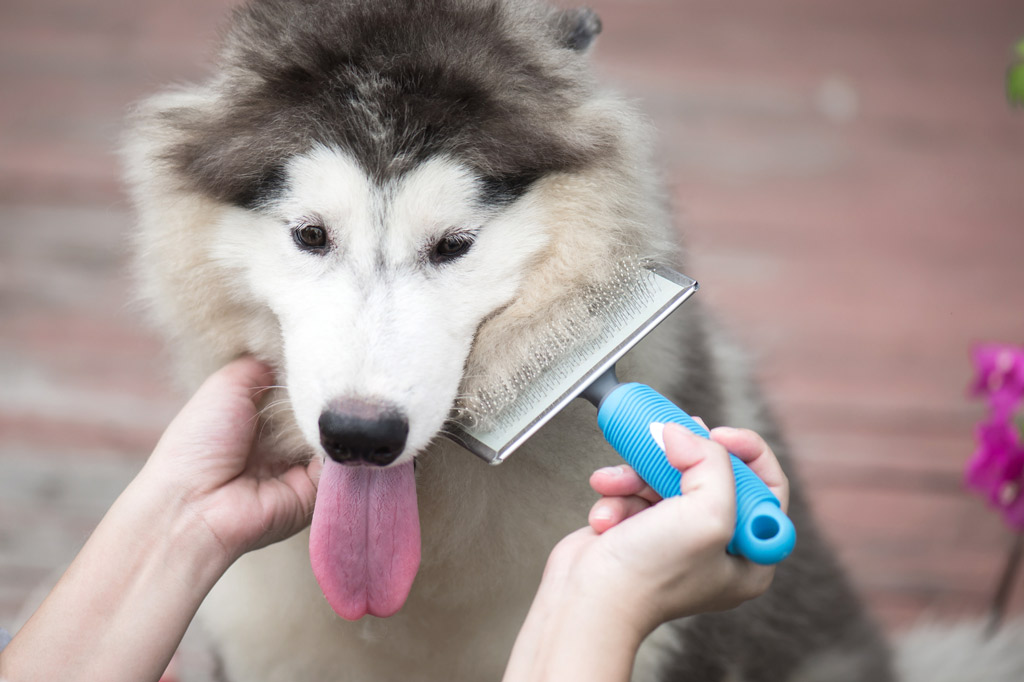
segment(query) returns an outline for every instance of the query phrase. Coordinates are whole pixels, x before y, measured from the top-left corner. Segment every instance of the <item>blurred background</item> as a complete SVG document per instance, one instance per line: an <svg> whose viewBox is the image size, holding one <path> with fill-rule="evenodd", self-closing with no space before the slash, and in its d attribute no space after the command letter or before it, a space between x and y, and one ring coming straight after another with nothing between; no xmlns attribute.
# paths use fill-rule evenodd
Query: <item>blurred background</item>
<svg viewBox="0 0 1024 682"><path fill-rule="evenodd" d="M823 2L819 0L592 0L605 25L594 54L598 69L649 113L659 132L659 154L689 256L687 273L702 282L701 298L715 309L754 354L765 391L785 426L822 525L877 617L893 633L925 618L948 620L983 616L1012 539L998 517L962 486L962 467L974 449L973 429L984 409L966 394L972 375L968 352L974 341L1024 342L1024 110L1009 107L1003 85L1015 42L1024 36L1024 2L1009 0ZM202 78L227 6L226 0L4 0L0 6L0 626L12 626L25 596L71 559L111 501L131 478L184 398L173 390L159 341L146 329L133 299L125 249L133 225L119 178L116 145L129 104L173 82ZM1013 612L1024 613L1024 586L1018 586Z"/></svg>

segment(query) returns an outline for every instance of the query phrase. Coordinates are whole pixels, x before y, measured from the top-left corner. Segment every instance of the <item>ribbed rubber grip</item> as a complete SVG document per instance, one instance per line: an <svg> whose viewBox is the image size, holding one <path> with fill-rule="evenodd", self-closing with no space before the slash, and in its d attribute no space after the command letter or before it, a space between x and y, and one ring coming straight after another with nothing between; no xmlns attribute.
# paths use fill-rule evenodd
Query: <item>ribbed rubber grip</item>
<svg viewBox="0 0 1024 682"><path fill-rule="evenodd" d="M598 414L598 423L607 440L654 490L664 498L680 495L681 473L669 463L661 447L653 438L649 427L652 422L681 424L695 434L708 438L710 433L686 413L664 397L646 385L628 382L617 387L602 401ZM790 554L795 544L796 534L792 522L782 511L778 500L768 488L740 459L730 454L737 492L737 524L733 539L728 548L729 553L741 555L759 564L776 564Z"/></svg>

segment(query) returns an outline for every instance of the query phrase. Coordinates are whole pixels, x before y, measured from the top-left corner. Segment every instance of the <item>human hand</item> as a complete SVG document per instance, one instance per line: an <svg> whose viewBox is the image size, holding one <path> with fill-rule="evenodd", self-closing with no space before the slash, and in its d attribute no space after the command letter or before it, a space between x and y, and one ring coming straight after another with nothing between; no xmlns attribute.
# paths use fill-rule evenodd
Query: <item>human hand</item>
<svg viewBox="0 0 1024 682"><path fill-rule="evenodd" d="M286 466L277 470L267 468L265 458L254 456L259 425L256 396L273 381L269 368L251 358L241 358L214 373L183 408L164 433L142 471L120 495L60 581L0 657L0 677L24 680L88 679L114 682L159 679L204 597L231 563L246 551L283 539L308 524L314 501L318 464ZM54 641L61 643L59 656L52 655Z"/></svg>
<svg viewBox="0 0 1024 682"><path fill-rule="evenodd" d="M774 567L758 565L726 553L737 520L734 483L728 451L740 458L767 484L786 510L788 503L788 482L771 450L761 437L749 430L719 428L711 431L711 440L698 437L679 425L667 424L664 431L667 459L682 472L681 488L684 495L663 500L627 465L599 470L591 478L591 486L603 496L590 511L590 526L567 536L551 553L544 581L558 581L582 600L601 600L625 626L633 626L643 635L667 620L692 614L729 609L766 591L774 575Z"/></svg>
<svg viewBox="0 0 1024 682"><path fill-rule="evenodd" d="M167 428L139 477L141 483L152 486L172 487L178 491L187 514L192 515L224 551L228 563L247 551L268 545L293 535L307 525L311 516L321 464L316 458L312 463L272 467L263 458L252 456L258 445L259 413L257 402L259 393L274 384L271 369L251 357L243 357L228 364L209 377Z"/></svg>

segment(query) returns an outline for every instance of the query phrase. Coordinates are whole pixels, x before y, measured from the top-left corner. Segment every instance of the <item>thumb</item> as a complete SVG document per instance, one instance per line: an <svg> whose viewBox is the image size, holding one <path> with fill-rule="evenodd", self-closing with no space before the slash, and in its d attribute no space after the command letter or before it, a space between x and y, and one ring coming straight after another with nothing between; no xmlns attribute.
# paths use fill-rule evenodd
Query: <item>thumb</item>
<svg viewBox="0 0 1024 682"><path fill-rule="evenodd" d="M251 357L245 356L229 363L208 377L173 420L161 438L161 442L176 442L180 448L197 448L205 452L229 446L248 450L255 435L257 409L254 399L258 388L272 383L274 377L269 367Z"/></svg>
<svg viewBox="0 0 1024 682"><path fill-rule="evenodd" d="M736 513L735 482L728 453L720 444L694 434L679 424L666 424L664 435L667 459L681 472L680 489L689 505L699 505L716 518L720 518L730 528L735 525Z"/></svg>

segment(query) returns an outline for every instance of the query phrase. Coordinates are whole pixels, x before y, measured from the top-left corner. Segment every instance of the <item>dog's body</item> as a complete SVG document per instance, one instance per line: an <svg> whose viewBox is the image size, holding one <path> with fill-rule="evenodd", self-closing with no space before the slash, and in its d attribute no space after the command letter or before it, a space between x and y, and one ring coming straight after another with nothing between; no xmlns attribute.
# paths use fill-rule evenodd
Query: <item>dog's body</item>
<svg viewBox="0 0 1024 682"><path fill-rule="evenodd" d="M368 576L367 595L333 590L330 564L310 567L309 533L244 557L224 578L204 605L204 621L231 681L497 680L534 592L547 554L560 537L583 524L593 498L586 481L593 468L618 461L596 427L590 405L571 405L500 468L487 467L438 435L455 397L498 382L530 357L532 341L578 287L603 279L623 256L673 259L672 232L649 160L646 129L630 107L592 82L585 53L600 26L592 13L482 0L254 1L238 12L223 49L220 70L208 83L155 97L140 109L128 147L129 175L140 217L138 264L144 292L180 357L183 377L192 382L241 352L253 353L278 367L282 387L265 412L278 459L293 461L329 453L411 473L416 460L414 496L388 492L408 529L418 508L422 550L417 577L406 600L402 577ZM693 618L660 629L640 652L637 679L889 681L889 654L812 527L798 485L791 506L800 541L766 595L732 612ZM647 382L710 423L748 426L765 434L785 463L785 449L734 354L695 303L689 304L620 364L621 376ZM361 452L347 447L324 424L367 412L401 425L400 443ZM417 550L411 530L394 546L412 566ZM333 612L389 614L398 605L397 615L346 622ZM314 518L313 535L344 532ZM331 463L341 481L351 470Z"/></svg>

